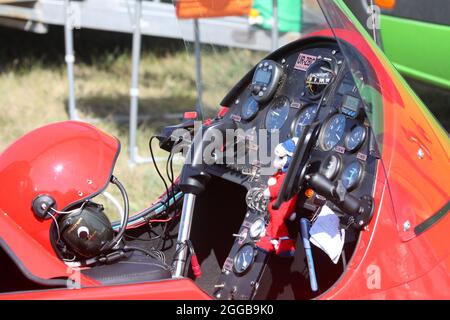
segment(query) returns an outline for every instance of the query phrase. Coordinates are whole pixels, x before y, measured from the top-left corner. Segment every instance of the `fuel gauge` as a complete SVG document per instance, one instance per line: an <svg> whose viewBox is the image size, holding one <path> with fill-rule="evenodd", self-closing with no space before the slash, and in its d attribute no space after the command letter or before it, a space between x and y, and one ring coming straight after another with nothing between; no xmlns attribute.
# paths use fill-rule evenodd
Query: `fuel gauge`
<svg viewBox="0 0 450 320"><path fill-rule="evenodd" d="M345 146L348 151L352 152L357 150L364 143L366 136L366 130L363 126L359 125L353 127L349 134L346 137L345 142Z"/></svg>
<svg viewBox="0 0 450 320"><path fill-rule="evenodd" d="M330 154L322 163L320 169L320 173L330 180L333 180L337 175L341 167L341 161L340 157L334 154Z"/></svg>
<svg viewBox="0 0 450 320"><path fill-rule="evenodd" d="M242 274L249 270L249 269L253 263L255 258L256 252L255 248L250 244L244 244L239 250L236 255L234 259L234 271L238 274Z"/></svg>
<svg viewBox="0 0 450 320"><path fill-rule="evenodd" d="M243 106L242 107L242 111L241 113L242 117L245 121L249 121L253 119L259 111L259 107L258 103L254 98L250 96L245 102Z"/></svg>
<svg viewBox="0 0 450 320"><path fill-rule="evenodd" d="M264 220L260 219L258 219L251 225L250 230L250 237L253 239L258 239L264 235L266 228L266 226Z"/></svg>

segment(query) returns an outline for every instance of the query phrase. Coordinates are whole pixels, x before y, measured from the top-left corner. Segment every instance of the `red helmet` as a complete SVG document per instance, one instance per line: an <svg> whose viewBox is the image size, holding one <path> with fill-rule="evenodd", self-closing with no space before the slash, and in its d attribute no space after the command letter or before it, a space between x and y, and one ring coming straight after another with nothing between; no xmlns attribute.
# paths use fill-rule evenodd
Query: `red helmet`
<svg viewBox="0 0 450 320"><path fill-rule="evenodd" d="M28 133L8 147L0 156L0 208L21 228L49 252L55 255L50 238L50 230L52 222L45 213L48 204L58 211L64 211L97 195L105 189L109 184L117 157L120 151L120 144L117 139L84 122L66 121L45 126Z"/></svg>

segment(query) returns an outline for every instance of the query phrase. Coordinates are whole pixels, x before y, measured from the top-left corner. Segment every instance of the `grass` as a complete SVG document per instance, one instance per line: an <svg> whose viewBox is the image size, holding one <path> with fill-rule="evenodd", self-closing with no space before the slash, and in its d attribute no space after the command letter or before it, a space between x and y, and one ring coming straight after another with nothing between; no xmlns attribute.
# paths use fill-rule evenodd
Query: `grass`
<svg viewBox="0 0 450 320"><path fill-rule="evenodd" d="M114 173L125 185L129 194L131 213L150 205L163 190L163 186L152 164L130 167L128 160L128 122L116 121L117 116L127 117L129 110L129 91L131 71L130 36L90 31L77 31L75 41L77 59L75 68L77 104L80 116L85 119L99 118L94 125L119 138L122 144L122 150ZM28 131L49 123L68 119L66 67L63 60L64 55L62 29L54 29L47 35L34 35L0 28L0 106L2 114L0 118L0 146L1 150ZM149 137L163 126L178 122L161 119L161 115L194 110L196 99L194 62L192 46L179 41L145 38L140 71L140 115L151 115L153 119L139 123L138 144L141 156L150 157L148 146ZM204 102L206 115L212 116L217 112L220 101L233 84L238 81L250 67L263 57L263 53L205 46L203 51ZM167 155L154 144L157 155ZM119 194L114 190L110 190L115 195Z"/></svg>

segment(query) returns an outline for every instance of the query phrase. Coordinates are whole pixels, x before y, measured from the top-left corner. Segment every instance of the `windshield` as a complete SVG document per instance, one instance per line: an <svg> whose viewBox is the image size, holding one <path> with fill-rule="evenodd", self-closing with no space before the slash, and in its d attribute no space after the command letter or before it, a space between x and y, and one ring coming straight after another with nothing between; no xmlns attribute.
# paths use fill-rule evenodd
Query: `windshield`
<svg viewBox="0 0 450 320"><path fill-rule="evenodd" d="M372 127L382 166L379 178L385 177L395 214L398 230L405 241L414 237L429 218L447 206L449 195L448 175L442 173L448 172L449 154L449 136L440 125L381 51L374 39L376 32L369 34L342 1L317 0L331 30L343 53L364 104L366 112ZM380 28L379 24L369 17L367 23L367 29Z"/></svg>

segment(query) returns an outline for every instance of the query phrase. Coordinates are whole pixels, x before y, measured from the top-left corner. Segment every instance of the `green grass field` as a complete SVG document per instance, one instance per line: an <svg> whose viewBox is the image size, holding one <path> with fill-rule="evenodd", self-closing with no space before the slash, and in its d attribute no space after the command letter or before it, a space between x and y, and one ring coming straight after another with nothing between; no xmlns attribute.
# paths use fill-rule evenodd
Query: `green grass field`
<svg viewBox="0 0 450 320"><path fill-rule="evenodd" d="M89 31L77 31L75 39L76 55L76 90L78 109L83 119L100 119L93 124L109 133L118 137L122 143L122 151L116 167L115 173L124 184L129 192L131 212L135 212L149 205L163 190L163 186L152 164L130 167L128 161L128 130L129 94L131 67L130 48L131 36ZM0 146L1 150L25 133L45 124L68 119L66 68L64 61L62 30L57 28L46 35L37 35L0 28L0 106L2 114L0 118ZM161 115L194 110L196 98L194 60L191 46L180 41L146 38L143 45L141 68L140 115L153 117L139 124L138 141L141 156L150 157L148 142L152 134L165 125L176 123L177 120L164 120ZM206 45L203 50L204 102L206 115L216 114L221 99L236 81L262 57L262 53L233 49L215 48ZM158 156L168 155L155 144ZM113 187L111 192L117 195Z"/></svg>

